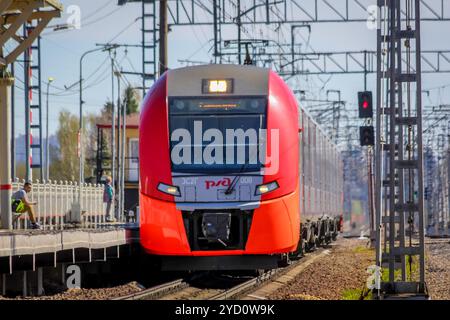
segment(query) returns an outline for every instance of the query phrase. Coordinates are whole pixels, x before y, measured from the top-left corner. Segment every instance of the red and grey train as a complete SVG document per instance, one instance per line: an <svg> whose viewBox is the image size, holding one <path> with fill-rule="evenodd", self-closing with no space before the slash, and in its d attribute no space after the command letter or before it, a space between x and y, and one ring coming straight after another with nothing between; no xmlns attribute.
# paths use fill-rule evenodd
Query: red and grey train
<svg viewBox="0 0 450 320"><path fill-rule="evenodd" d="M331 242L338 234L343 211L343 170L339 152L318 126L298 104L296 98L285 82L272 70L250 66L228 65L206 65L169 70L155 83L146 96L141 109L140 131L140 242L146 253L160 256L163 270L202 270L267 269L276 267L291 254L298 254L319 244Z"/></svg>

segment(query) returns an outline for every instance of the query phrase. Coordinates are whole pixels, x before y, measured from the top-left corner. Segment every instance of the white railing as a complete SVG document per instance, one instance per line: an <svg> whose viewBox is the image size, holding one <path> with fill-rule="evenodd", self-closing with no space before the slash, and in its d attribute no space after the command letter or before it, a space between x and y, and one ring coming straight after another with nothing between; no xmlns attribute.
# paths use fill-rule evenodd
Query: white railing
<svg viewBox="0 0 450 320"><path fill-rule="evenodd" d="M70 182L55 181L41 182L37 181L32 184L32 191L27 195L29 202L38 202L34 205L36 220L43 229L52 230L61 230L70 226L86 228L97 228L106 225L105 206L103 200L103 185L86 184L82 185L81 192L81 216L75 214L72 210L74 209L73 205L78 203L78 199L80 195L80 188L78 184ZM12 227L15 229L25 229L29 228L29 215L25 213L18 218L12 220L16 220ZM12 183L13 193L23 187L24 181L17 180Z"/></svg>

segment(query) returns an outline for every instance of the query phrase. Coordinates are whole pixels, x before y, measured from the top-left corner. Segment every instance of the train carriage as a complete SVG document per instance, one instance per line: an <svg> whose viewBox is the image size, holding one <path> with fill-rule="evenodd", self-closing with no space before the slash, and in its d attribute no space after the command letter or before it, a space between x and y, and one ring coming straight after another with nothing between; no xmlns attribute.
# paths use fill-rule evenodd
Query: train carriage
<svg viewBox="0 0 450 320"><path fill-rule="evenodd" d="M170 70L159 79L146 96L141 109L140 132L140 191L141 245L147 253L160 256L163 270L274 269L292 254L298 254L319 244L329 242L336 237L342 213L342 168L336 148L304 110L300 109L294 95L281 78L271 70L249 66L223 65L207 65Z"/></svg>

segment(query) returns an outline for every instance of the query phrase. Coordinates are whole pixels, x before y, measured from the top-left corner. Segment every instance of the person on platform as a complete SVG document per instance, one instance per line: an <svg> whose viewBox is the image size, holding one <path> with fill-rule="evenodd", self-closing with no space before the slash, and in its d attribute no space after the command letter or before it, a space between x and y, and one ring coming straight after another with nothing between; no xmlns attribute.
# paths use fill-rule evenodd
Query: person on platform
<svg viewBox="0 0 450 320"><path fill-rule="evenodd" d="M14 223L20 218L23 213L28 213L31 223L32 229L40 229L40 225L36 222L35 215L34 205L36 205L36 202L30 202L26 194L31 193L32 187L31 183L26 182L23 187L23 188L15 192L12 197L12 211L15 216L13 223Z"/></svg>
<svg viewBox="0 0 450 320"><path fill-rule="evenodd" d="M113 188L111 184L111 178L107 176L104 189L103 198L103 202L106 203L106 220L109 222L114 222L115 220L113 216L111 216L111 210L114 197L114 193Z"/></svg>

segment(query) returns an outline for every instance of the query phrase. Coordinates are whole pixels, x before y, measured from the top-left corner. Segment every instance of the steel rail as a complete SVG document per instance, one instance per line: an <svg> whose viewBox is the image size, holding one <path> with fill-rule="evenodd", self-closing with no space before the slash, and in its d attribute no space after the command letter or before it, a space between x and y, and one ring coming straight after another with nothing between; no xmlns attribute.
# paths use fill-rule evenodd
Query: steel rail
<svg viewBox="0 0 450 320"><path fill-rule="evenodd" d="M154 299L166 294L179 290L184 289L190 285L183 279L178 279L173 281L153 287L144 290L140 292L131 294L124 296L112 299L113 300L141 300Z"/></svg>
<svg viewBox="0 0 450 320"><path fill-rule="evenodd" d="M283 269L277 269L271 270L266 272L260 276L249 280L232 288L221 293L214 295L207 300L226 300L235 298L252 289L257 287L266 282L272 279L275 275L280 273Z"/></svg>
<svg viewBox="0 0 450 320"><path fill-rule="evenodd" d="M210 297L208 300L224 300L235 299L244 294L251 291L251 290L261 286L262 284L270 281L274 279L275 280L288 272L292 269L307 262L321 254L326 249L322 248L318 248L318 249L301 258L285 268L281 268L270 270L259 276L238 285L223 292Z"/></svg>
<svg viewBox="0 0 450 320"><path fill-rule="evenodd" d="M315 251L308 254L307 256L303 257L284 268L273 269L265 272L261 275L246 281L222 292L211 296L206 300L225 300L234 299L252 290L273 279L277 276L281 276L288 272L292 269L302 264L306 263L315 257L321 254L325 249L324 248L320 248ZM203 276L205 276L205 273L201 273L193 276L189 279L178 279L170 282L146 289L140 292L131 294L117 298L111 300L147 300L156 299L172 293L180 291L191 286L190 282Z"/></svg>

